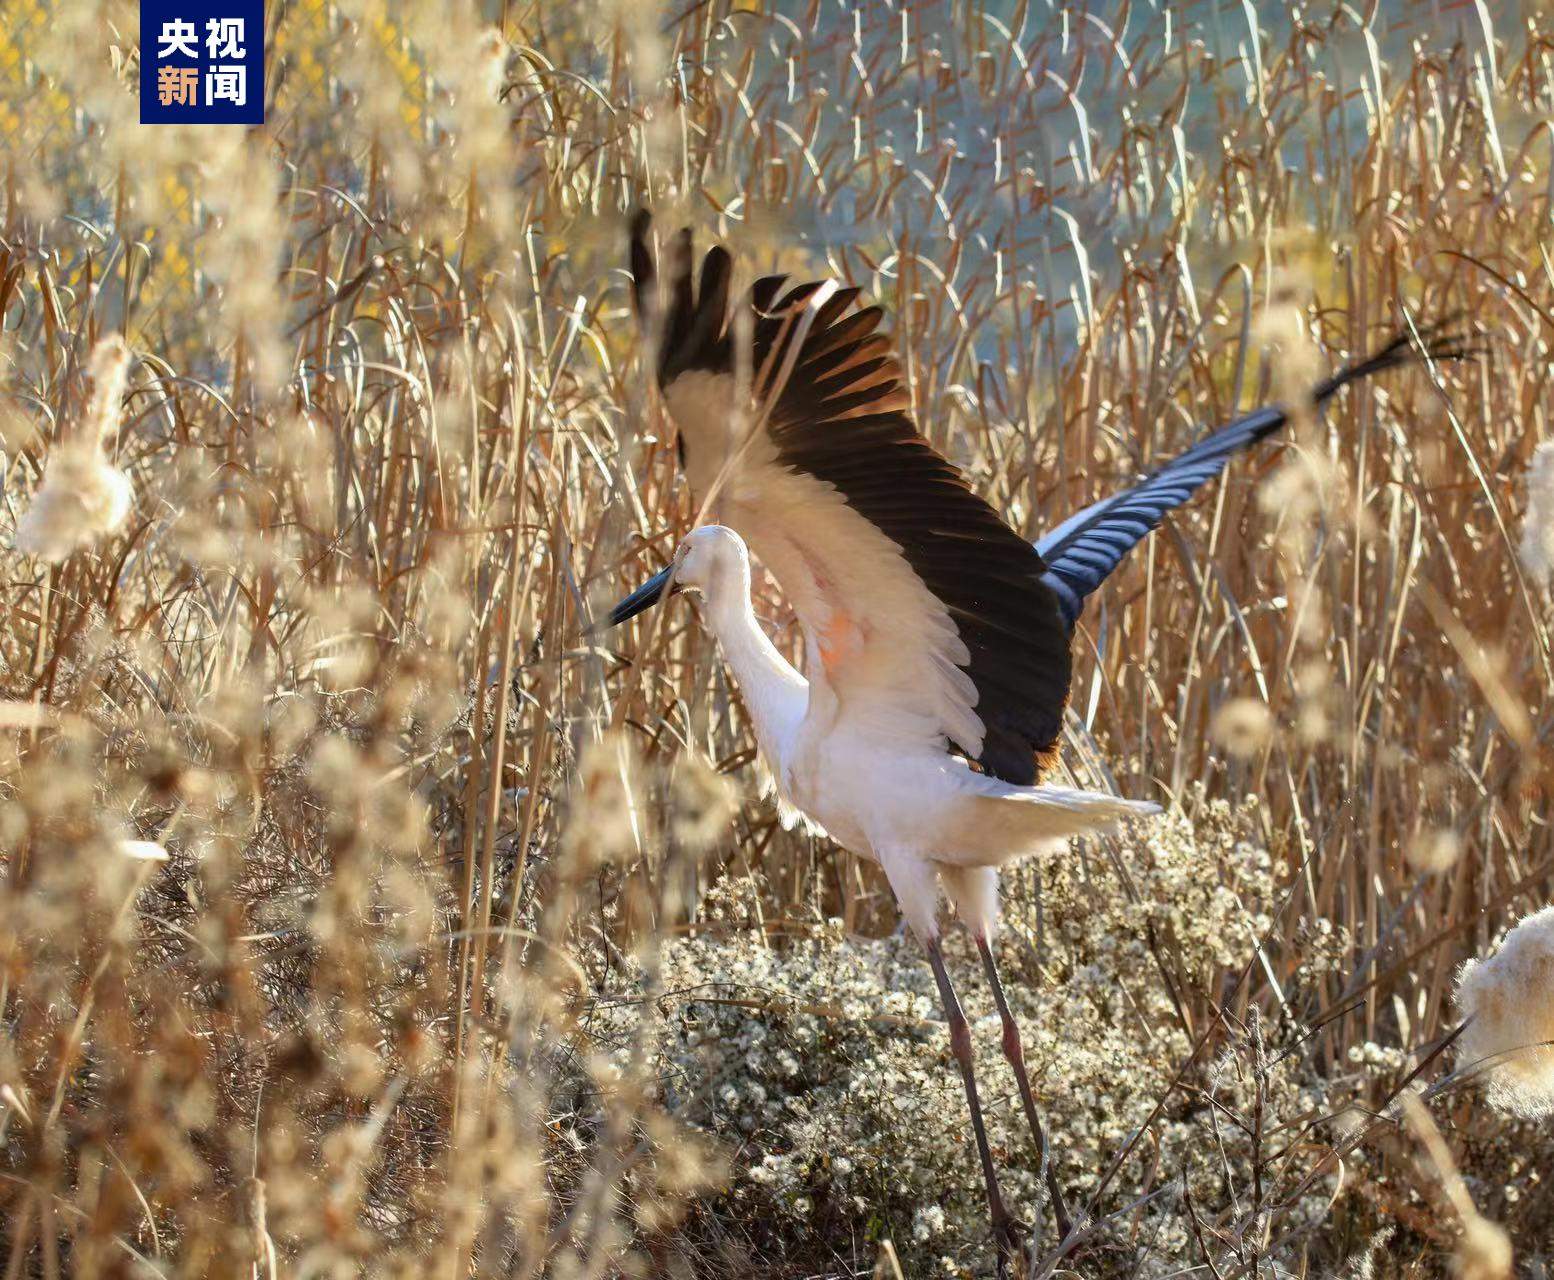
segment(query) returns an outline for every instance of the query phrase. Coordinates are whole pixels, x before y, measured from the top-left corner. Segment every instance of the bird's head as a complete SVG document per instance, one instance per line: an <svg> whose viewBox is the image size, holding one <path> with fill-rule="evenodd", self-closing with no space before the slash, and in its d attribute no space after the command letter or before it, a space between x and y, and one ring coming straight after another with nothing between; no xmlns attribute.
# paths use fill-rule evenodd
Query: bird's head
<svg viewBox="0 0 1554 1280"><path fill-rule="evenodd" d="M719 596L728 591L736 591L748 577L748 554L742 538L732 529L719 525L708 525L693 530L680 542L671 566L672 589L695 591L707 597Z"/></svg>
<svg viewBox="0 0 1554 1280"><path fill-rule="evenodd" d="M618 603L609 614L610 626L618 625L651 607L666 596L693 590L709 599L734 598L741 590L749 592L749 562L744 542L734 530L717 524L696 528L681 541L669 566Z"/></svg>

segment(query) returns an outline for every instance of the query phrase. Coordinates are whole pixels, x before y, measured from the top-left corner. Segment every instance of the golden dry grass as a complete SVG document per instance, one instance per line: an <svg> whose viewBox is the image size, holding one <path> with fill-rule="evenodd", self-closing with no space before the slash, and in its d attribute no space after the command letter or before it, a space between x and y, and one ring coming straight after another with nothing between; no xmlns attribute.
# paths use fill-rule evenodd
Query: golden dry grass
<svg viewBox="0 0 1554 1280"><path fill-rule="evenodd" d="M1204 885L1142 838L1011 876L1011 959L1030 994L1076 990L1084 945L1048 937L1040 880L1082 936L1084 898L1131 947L1138 1076L1083 1075L1106 1161L1082 1173L1097 1227L1043 1272L1441 1275L1465 1224L1502 1223L1524 1268L1554 1251L1549 1136L1499 1117L1448 1071L1452 971L1554 888L1546 808L1551 669L1548 594L1517 560L1527 461L1549 431L1554 30L1488 4L1099 6L681 4L416 6L361 0L271 3L269 124L255 132L137 125L135 5L17 0L0 23L0 393L6 542L52 452L88 415L90 353L118 333L134 355L113 455L137 494L126 525L57 566L0 552L0 1266L4 1275L844 1275L914 1256L899 1209L803 1191L814 1217L763 1218L745 1175L777 1142L664 1085L663 1036L685 1026L687 963L737 986L742 947L772 963L817 934L881 937L896 923L884 882L824 842L781 831L765 803L739 698L687 608L603 649L582 634L596 611L661 563L690 515L637 344L622 274L624 212L639 201L735 246L746 269L843 275L886 304L923 429L1030 536L1237 411L1287 392L1401 327L1455 315L1481 359L1386 376L1247 460L1135 554L1084 616L1066 760L1078 776L1183 808L1181 832L1230 829L1215 800L1258 800L1239 836L1203 837L1210 883L1232 847L1271 850L1274 895L1221 956L1162 895ZM986 1242L957 1227L909 1266L986 1267ZM1239 1132L1212 1176L1171 1167L1172 1141L1214 1150L1219 1120ZM1108 1085L1152 1099L1136 1131L1110 1134ZM1132 1198L1169 1189L1171 1235L1151 1236ZM796 649L793 618L765 583L760 606L780 644ZM970 1153L952 1143L936 1174L975 1190ZM1271 1053L1299 1067L1274 1126ZM723 993L780 1027L787 997ZM1408 1082L1439 1084L1407 1123L1393 1100ZM164 843L166 865L123 857L125 837ZM848 1062L896 1050L837 1035ZM648 1012L604 1034L613 1001ZM1066 1081L1061 1018L1048 1071Z"/></svg>

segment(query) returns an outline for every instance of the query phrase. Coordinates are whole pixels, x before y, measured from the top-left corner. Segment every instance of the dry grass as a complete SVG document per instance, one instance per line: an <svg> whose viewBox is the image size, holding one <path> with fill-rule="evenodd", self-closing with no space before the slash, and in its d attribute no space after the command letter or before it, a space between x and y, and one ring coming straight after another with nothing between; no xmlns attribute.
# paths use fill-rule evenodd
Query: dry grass
<svg viewBox="0 0 1554 1280"><path fill-rule="evenodd" d="M1179 805L1183 833L1224 825L1215 800L1257 797L1242 845L1269 850L1269 903L1246 907L1236 946L1206 953L1171 896L1217 883L1226 844L1194 866L1138 840L1011 876L1011 963L1031 998L1119 983L1131 1066L1070 1067L1063 1046L1095 1017L1057 1020L1041 1093L1069 1097L1105 1157L1072 1172L1096 1225L1040 1272L1434 1275L1499 1222L1529 1276L1554 1253L1549 1134L1502 1119L1447 1072L1453 969L1554 888L1546 805L1551 669L1549 597L1518 561L1524 467L1549 432L1552 29L1489 4L1277 7L1228 4L1047 6L762 4L401 6L380 0L271 0L269 125L251 133L137 126L134 4L19 0L0 23L0 405L6 538L91 402L90 353L118 333L134 355L112 457L136 490L127 523L58 566L0 552L0 1275L845 1275L906 1266L985 1267L974 1225L915 1247L895 1209L840 1195L815 1171L809 1213L773 1219L750 1179L782 1132L739 1126L665 1077L687 1023L686 964L737 988L750 947L766 967L819 932L881 937L895 924L884 882L825 843L781 831L765 803L739 698L684 607L617 652L584 639L584 623L662 560L689 516L664 422L639 365L622 276L623 212L640 198L737 246L747 267L845 275L888 306L923 428L1030 535L1221 420L1408 326L1455 313L1486 354L1475 364L1389 375L1250 459L1131 558L1083 620L1067 761L1080 776ZM1048 925L1088 896L1118 930L1098 959ZM845 1067L864 1079L896 1048L839 1036ZM945 1065L934 1027L904 1069L912 1090ZM961 1197L975 1169L955 1132L939 1172ZM762 612L791 649L794 619L769 591ZM125 858L124 837L164 843L167 864ZM1172 1163L1193 1146L1221 1160L1207 1175ZM775 1027L766 995L722 992ZM1405 1122L1396 1095L1432 1083ZM1496 1274L1492 1248L1463 1274Z"/></svg>

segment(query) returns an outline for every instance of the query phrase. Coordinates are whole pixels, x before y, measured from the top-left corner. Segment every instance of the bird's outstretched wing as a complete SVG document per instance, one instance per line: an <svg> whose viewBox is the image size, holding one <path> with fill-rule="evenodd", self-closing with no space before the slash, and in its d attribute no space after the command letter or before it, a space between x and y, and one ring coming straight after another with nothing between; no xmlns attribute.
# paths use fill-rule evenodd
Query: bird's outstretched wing
<svg viewBox="0 0 1554 1280"><path fill-rule="evenodd" d="M1160 523L1165 514L1186 502L1198 489L1222 472L1231 455L1282 428L1289 420L1285 407L1261 408L1222 427L1126 489L1086 507L1037 540L1035 547L1048 566L1044 579L1058 597L1065 623L1071 628L1078 619L1085 599L1112 573L1124 556ZM1311 390L1312 408L1320 408L1344 385L1408 362L1422 351L1433 359L1455 359L1469 354L1456 337L1437 326L1421 332L1417 346L1410 335L1400 334L1372 355L1346 366Z"/></svg>
<svg viewBox="0 0 1554 1280"><path fill-rule="evenodd" d="M658 375L693 494L716 518L738 530L788 594L809 641L812 694L833 694L851 715L880 722L900 741L909 737L959 751L996 779L1030 786L1054 757L1071 679L1069 636L1085 600L1162 518L1222 471L1230 456L1286 424L1285 408L1262 408L1220 429L1132 486L1071 516L1032 546L1016 535L915 428L879 308L858 305L858 290L827 281L792 286L781 276L762 277L741 300L732 297L732 260L721 246L709 250L696 273L689 230L670 239L660 282L645 211L632 222L631 263L638 312L656 346ZM1312 403L1319 408L1342 386L1425 354L1443 360L1470 354L1438 326L1412 339L1402 335L1313 388Z"/></svg>
<svg viewBox="0 0 1554 1280"><path fill-rule="evenodd" d="M689 232L674 237L666 250L661 288L645 212L632 225L631 263L638 311L657 346L658 376L693 494L715 518L737 530L781 585L798 615L810 647L810 679L861 725L960 752L998 779L1029 786L1055 752L1070 684L1069 636L1040 554L1007 525L915 428L879 308L858 306L858 290L826 282L788 286L783 276L762 278L737 302L731 296L732 262L721 247L709 250L696 275Z"/></svg>

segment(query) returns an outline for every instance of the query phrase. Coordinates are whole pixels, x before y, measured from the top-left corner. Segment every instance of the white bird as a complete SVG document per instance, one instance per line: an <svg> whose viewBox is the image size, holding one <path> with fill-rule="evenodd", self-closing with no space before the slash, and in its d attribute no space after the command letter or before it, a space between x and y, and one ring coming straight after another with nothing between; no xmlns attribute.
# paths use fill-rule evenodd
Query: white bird
<svg viewBox="0 0 1554 1280"><path fill-rule="evenodd" d="M1013 1070L1062 1235L1069 1224L1046 1148L1015 1022L993 961L1000 868L1080 834L1160 811L1154 803L1041 783L1056 758L1070 682L1070 635L1084 600L1163 516L1222 470L1230 454L1285 424L1285 410L1265 407L1223 428L1133 486L1078 513L1033 545L1021 538L916 431L879 308L855 308L858 290L827 281L783 291L783 277L759 279L741 304L730 306L731 258L720 246L709 251L693 284L688 230L670 244L666 297L659 298L647 216L640 213L633 227L632 264L636 296L692 493L716 523L697 528L681 542L670 565L615 607L609 621L619 625L673 592L692 590L734 676L784 808L805 814L843 847L879 863L934 972L967 1098L1003 1275L1019 1246L1017 1225L1002 1198L979 1103L968 1027L942 956L938 904L945 896L974 938L1002 1020L1002 1049ZM795 609L804 636L805 675L796 670L765 635L752 610L748 542ZM1348 382L1407 361L1413 350L1401 336L1313 390L1315 408ZM1462 353L1432 330L1424 350L1438 358Z"/></svg>

